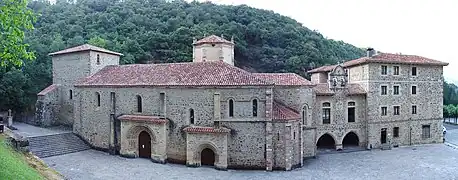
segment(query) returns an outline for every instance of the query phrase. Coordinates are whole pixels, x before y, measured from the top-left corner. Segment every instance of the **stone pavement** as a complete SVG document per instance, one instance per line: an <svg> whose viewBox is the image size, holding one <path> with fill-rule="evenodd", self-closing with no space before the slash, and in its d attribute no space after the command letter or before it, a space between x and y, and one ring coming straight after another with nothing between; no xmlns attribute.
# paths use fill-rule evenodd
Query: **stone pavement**
<svg viewBox="0 0 458 180"><path fill-rule="evenodd" d="M211 180L222 179L286 179L290 180L299 179L365 179L442 179L458 179L458 150L447 146L443 144L428 145L394 148L393 150L385 151L377 150L321 155L314 159L307 160L304 167L290 171L276 171L272 172L235 170L219 171L208 167L190 168L183 165L171 164L157 164L145 159L129 159L118 156L112 156L100 151L90 150L81 152L46 158L43 159L49 166L54 168L65 176L70 179L82 179L86 180L105 179L181 179Z"/></svg>
<svg viewBox="0 0 458 180"><path fill-rule="evenodd" d="M27 124L19 122L14 122L12 126L18 129L14 131L16 132L23 136L30 137L41 136L58 134L63 133L73 132L71 128L59 126L57 127L43 128Z"/></svg>

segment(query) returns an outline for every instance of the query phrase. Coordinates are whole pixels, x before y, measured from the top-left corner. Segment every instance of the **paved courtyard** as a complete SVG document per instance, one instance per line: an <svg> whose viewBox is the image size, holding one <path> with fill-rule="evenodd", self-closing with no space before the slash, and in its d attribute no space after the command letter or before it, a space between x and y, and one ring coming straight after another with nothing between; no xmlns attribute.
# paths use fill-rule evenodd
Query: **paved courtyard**
<svg viewBox="0 0 458 180"><path fill-rule="evenodd" d="M270 172L260 171L247 171L237 170L219 171L208 167L194 168L189 168L183 165L169 164L157 164L145 159L130 159L109 155L103 152L92 150L52 157L42 159L49 165L70 179L149 179L253 179L362 179L458 179L458 150L443 144L417 146L396 148L390 151L373 150L348 153L331 154L321 155L314 159L306 161L306 166L289 172L281 171Z"/></svg>

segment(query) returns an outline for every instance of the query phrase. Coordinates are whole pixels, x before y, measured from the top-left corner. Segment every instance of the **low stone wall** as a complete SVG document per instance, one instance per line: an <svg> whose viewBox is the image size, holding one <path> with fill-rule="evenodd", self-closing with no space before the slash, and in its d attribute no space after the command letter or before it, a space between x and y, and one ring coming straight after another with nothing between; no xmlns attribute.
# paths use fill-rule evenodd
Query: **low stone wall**
<svg viewBox="0 0 458 180"><path fill-rule="evenodd" d="M35 118L33 120L29 121L29 124L45 127L56 125L58 115L59 107L59 103L58 99L59 95L58 90L58 85L54 84L49 86L39 93L38 94L38 98L35 106L36 108Z"/></svg>

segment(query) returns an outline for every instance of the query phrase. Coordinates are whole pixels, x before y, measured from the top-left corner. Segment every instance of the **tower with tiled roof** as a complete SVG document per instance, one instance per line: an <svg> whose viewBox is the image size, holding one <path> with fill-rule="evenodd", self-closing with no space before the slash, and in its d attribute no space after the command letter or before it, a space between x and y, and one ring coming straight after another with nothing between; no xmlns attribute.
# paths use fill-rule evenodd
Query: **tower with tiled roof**
<svg viewBox="0 0 458 180"><path fill-rule="evenodd" d="M225 39L222 34L221 36L211 35L199 40L193 39L193 62L197 62L218 61L222 61L229 64L234 65L234 43L233 38L229 41Z"/></svg>

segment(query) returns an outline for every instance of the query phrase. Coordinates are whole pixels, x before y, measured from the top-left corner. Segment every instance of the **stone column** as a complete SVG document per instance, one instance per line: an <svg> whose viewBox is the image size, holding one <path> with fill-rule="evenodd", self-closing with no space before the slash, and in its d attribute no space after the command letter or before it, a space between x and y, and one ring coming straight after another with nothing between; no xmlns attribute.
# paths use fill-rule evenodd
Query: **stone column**
<svg viewBox="0 0 458 180"><path fill-rule="evenodd" d="M272 117L273 103L272 90L271 88L266 91L266 138L266 150L265 148L266 154L266 170L268 171L272 171L273 167L273 162L272 135Z"/></svg>
<svg viewBox="0 0 458 180"><path fill-rule="evenodd" d="M285 156L284 154L285 160L285 169L288 171L292 169L292 146L295 145L291 142L292 140L291 135L292 131L291 126L292 126L291 124L287 124L286 126L285 137L285 144L284 142L285 148L284 146L285 152Z"/></svg>
<svg viewBox="0 0 458 180"><path fill-rule="evenodd" d="M220 128L221 112L221 107L220 94L219 92L215 92L214 95L214 109L213 116L214 126L218 128L219 126Z"/></svg>
<svg viewBox="0 0 458 180"><path fill-rule="evenodd" d="M7 123L7 127L11 127L13 123L13 121L12 110L10 109L8 110Z"/></svg>

